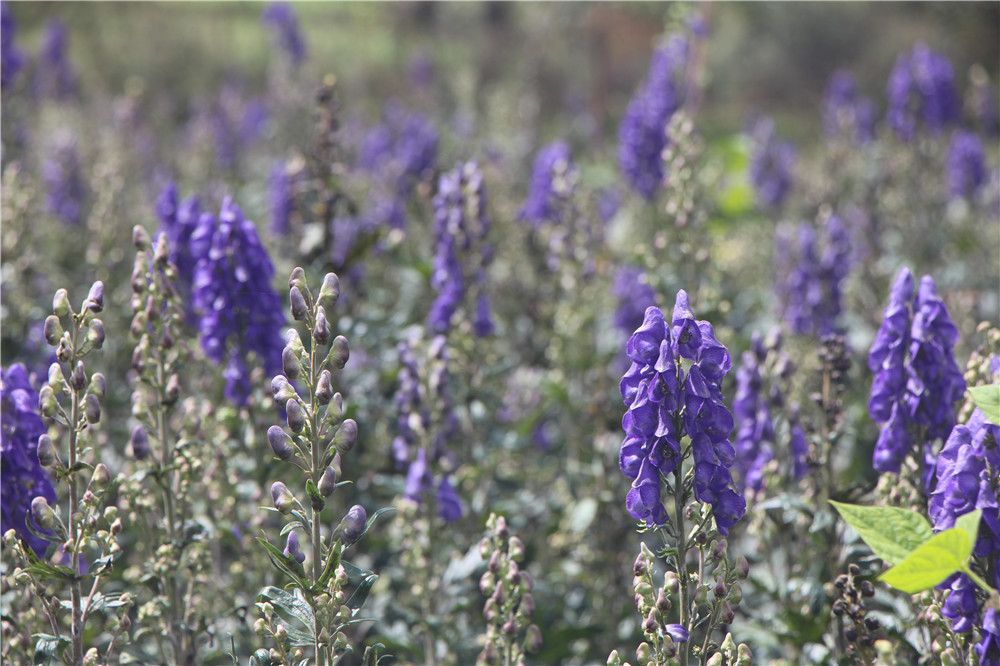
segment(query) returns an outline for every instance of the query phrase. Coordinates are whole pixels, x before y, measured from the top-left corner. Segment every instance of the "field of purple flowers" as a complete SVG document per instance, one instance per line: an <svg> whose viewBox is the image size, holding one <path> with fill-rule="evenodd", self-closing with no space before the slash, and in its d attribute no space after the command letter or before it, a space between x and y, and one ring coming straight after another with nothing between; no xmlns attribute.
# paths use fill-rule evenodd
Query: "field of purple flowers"
<svg viewBox="0 0 1000 666"><path fill-rule="evenodd" d="M1000 102L998 5L605 4L2 3L2 219L0 660L5 664L564 666L1000 665Z"/></svg>

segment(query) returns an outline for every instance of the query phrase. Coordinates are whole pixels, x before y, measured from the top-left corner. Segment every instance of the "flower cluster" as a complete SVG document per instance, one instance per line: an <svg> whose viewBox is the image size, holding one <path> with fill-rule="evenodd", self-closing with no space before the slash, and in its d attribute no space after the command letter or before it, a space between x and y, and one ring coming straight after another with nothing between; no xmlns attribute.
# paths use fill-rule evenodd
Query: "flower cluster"
<svg viewBox="0 0 1000 666"><path fill-rule="evenodd" d="M486 271L493 257L493 246L486 240L491 224L486 208L486 199L482 173L475 163L467 162L440 176L438 191L434 198L435 220L434 229L435 251L432 270L431 285L437 295L428 314L428 327L436 333L446 333L453 327L455 316L465 300L470 283L475 286L475 310L471 318L474 332L480 337L492 334L495 328L486 288Z"/></svg>
<svg viewBox="0 0 1000 666"><path fill-rule="evenodd" d="M293 179L285 162L277 162L271 170L268 181L268 200L270 216L270 231L277 236L285 236L289 233L295 208L295 201L293 189Z"/></svg>
<svg viewBox="0 0 1000 666"><path fill-rule="evenodd" d="M949 190L953 197L974 198L978 191L987 182L988 174L984 151L982 143L978 136L968 131L958 130L952 136L947 159L947 174Z"/></svg>
<svg viewBox="0 0 1000 666"><path fill-rule="evenodd" d="M403 201L407 199L416 183L422 180L434 167L437 155L439 137L433 123L423 116L397 103L389 103L383 108L381 122L365 134L359 150L358 167L364 171L376 175L393 189L397 198Z"/></svg>
<svg viewBox="0 0 1000 666"><path fill-rule="evenodd" d="M924 442L923 456L929 456L931 443L948 435L955 423L955 405L965 391L966 385L953 357L953 347L959 334L937 292L931 276L923 276L915 298L912 274L904 267L894 282L883 320L869 354L868 365L874 376L869 402L869 414L882 428L873 454L876 471L899 473L903 461L915 442Z"/></svg>
<svg viewBox="0 0 1000 666"><path fill-rule="evenodd" d="M745 500L734 489L730 468L735 460L735 452L728 438L734 426L732 416L725 406L721 390L721 381L732 365L729 353L715 337L713 328L709 322L696 320L690 309L686 292L682 290L677 294L672 320L668 326L660 309L654 306L647 309L644 321L628 341L625 351L632 364L620 382L621 393L627 409L622 423L626 436L620 450L620 469L633 483L626 499L627 510L635 519L658 525L667 523L668 517L660 497L663 477L676 470L686 455L681 449L682 437L688 436L694 460L694 497L712 507L717 528L724 536L745 511Z"/></svg>
<svg viewBox="0 0 1000 666"><path fill-rule="evenodd" d="M181 202L176 184L171 182L163 188L155 204L155 210L160 223L160 232L167 238L170 255L169 261L177 272L178 286L188 293L194 282L194 275L199 257L194 252L203 248L193 246L192 240L202 220L203 215L199 198L193 194ZM205 213L205 225L213 225L214 219L210 214ZM192 313L193 304L188 300L188 313Z"/></svg>
<svg viewBox="0 0 1000 666"><path fill-rule="evenodd" d="M258 361L268 373L278 372L281 362L280 330L285 323L280 300L272 285L274 268L252 222L244 217L241 209L228 196L223 202L218 218L203 216L191 240L194 255L198 257L193 280L193 302L197 315L202 347L207 357L217 364L225 363L226 397L236 405L245 405L251 392L247 362L250 353L256 354Z"/></svg>
<svg viewBox="0 0 1000 666"><path fill-rule="evenodd" d="M491 514L486 524L488 532L480 544L480 555L487 563L487 571L481 576L479 584L480 590L487 598L483 608L483 615L487 622L485 644L477 659L477 666L488 666L504 664L520 666L527 663L525 654L538 652L542 646L542 636L539 627L532 623L535 605L532 593L534 584L531 574L522 569L525 552L524 544L517 536L511 535L505 517Z"/></svg>
<svg viewBox="0 0 1000 666"><path fill-rule="evenodd" d="M900 54L889 77L887 89L888 102L887 121L899 137L905 141L912 140L919 126L923 125L930 132L937 133L958 120L960 107L952 65L946 57L933 51L924 44L918 44L908 53Z"/></svg>
<svg viewBox="0 0 1000 666"><path fill-rule="evenodd" d="M0 474L3 478L0 495L2 507L0 511L0 532L5 533L12 528L38 555L44 553L46 542L26 529L25 519L33 499L39 496L54 504L56 498L54 489L48 474L39 461L37 449L39 438L47 431L38 410L39 403L38 394L31 384L26 367L19 363L0 369L0 437Z"/></svg>
<svg viewBox="0 0 1000 666"><path fill-rule="evenodd" d="M851 268L851 245L849 235L839 216L830 213L823 220L825 240L822 252L819 252L816 232L810 223L802 223L797 230L797 251L792 251L788 230L780 227L776 239L776 262L784 269L779 272L778 294L783 316L793 332L798 334L821 336L834 332L838 327L838 322L842 309L842 288ZM794 264L788 267L789 260L794 257Z"/></svg>
<svg viewBox="0 0 1000 666"><path fill-rule="evenodd" d="M43 94L59 99L65 98L74 94L76 90L77 78L68 57L68 31L64 23L54 18L46 24L40 54L39 85Z"/></svg>
<svg viewBox="0 0 1000 666"><path fill-rule="evenodd" d="M843 137L855 143L862 144L871 141L875 135L876 112L875 106L871 100L860 95L854 75L845 70L838 70L832 76L828 84L824 104L823 120L825 132L831 137Z"/></svg>
<svg viewBox="0 0 1000 666"><path fill-rule="evenodd" d="M548 145L540 150L535 157L528 194L520 212L520 219L537 227L545 223L558 220L560 199L566 195L567 176L576 172L568 143L559 141Z"/></svg>
<svg viewBox="0 0 1000 666"><path fill-rule="evenodd" d="M427 362L421 367L415 352L416 341L405 341L399 344L400 369L395 400L397 409L397 435L393 443L393 454L397 464L408 464L404 495L409 500L420 505L432 490L438 515L444 522L453 522L462 517L463 510L461 501L451 480L455 462L447 447L449 441L458 431L458 421L451 392L448 368L448 354L445 336L435 336L427 350Z"/></svg>
<svg viewBox="0 0 1000 666"><path fill-rule="evenodd" d="M0 3L0 88L7 89L12 83L17 73L23 68L25 61L25 56L15 43L16 31L16 23L9 7L8 3Z"/></svg>
<svg viewBox="0 0 1000 666"><path fill-rule="evenodd" d="M268 118L268 108L261 99L246 99L235 85L229 84L222 87L217 98L207 110L207 121L215 151L216 160L219 167L228 171L236 169L240 162L241 155L263 134Z"/></svg>
<svg viewBox="0 0 1000 666"><path fill-rule="evenodd" d="M297 16L293 8L289 2L269 2L262 13L262 19L265 25L272 30L278 43L288 56L294 67L299 67L306 58L306 48L301 32Z"/></svg>
<svg viewBox="0 0 1000 666"><path fill-rule="evenodd" d="M47 189L46 205L47 211L66 225L75 226L83 223L85 201L87 197L87 188L84 178L80 157L74 142L62 139L57 145L53 153L42 165L42 177Z"/></svg>
<svg viewBox="0 0 1000 666"><path fill-rule="evenodd" d="M653 52L646 79L632 97L619 126L618 137L618 160L621 171L628 184L646 200L651 200L662 185L665 177L662 154L667 142L666 130L669 119L683 104L688 93L688 72L691 44L686 36L675 34Z"/></svg>
<svg viewBox="0 0 1000 666"><path fill-rule="evenodd" d="M641 325L647 308L655 304L656 298L655 292L649 283L647 275L641 268L631 265L623 265L618 268L613 285L613 292L618 302L613 318L614 326L625 333L630 333Z"/></svg>
<svg viewBox="0 0 1000 666"><path fill-rule="evenodd" d="M748 169L750 182L754 189L758 205L765 208L779 208L790 192L793 182L793 169L796 159L795 147L789 142L781 140L777 137L774 124L770 119L762 119L755 124L752 133L753 146Z"/></svg>

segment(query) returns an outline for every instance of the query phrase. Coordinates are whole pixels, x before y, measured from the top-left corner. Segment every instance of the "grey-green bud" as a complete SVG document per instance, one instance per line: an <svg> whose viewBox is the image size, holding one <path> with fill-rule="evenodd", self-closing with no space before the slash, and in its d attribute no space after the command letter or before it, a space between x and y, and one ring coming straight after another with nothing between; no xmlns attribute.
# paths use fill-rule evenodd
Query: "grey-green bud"
<svg viewBox="0 0 1000 666"><path fill-rule="evenodd" d="M318 490L323 497L329 497L335 490L338 478L338 474L332 466L327 466L322 475L318 484Z"/></svg>
<svg viewBox="0 0 1000 666"><path fill-rule="evenodd" d="M338 369L343 369L349 359L350 353L348 340L343 335L338 335L333 341L327 360L329 364Z"/></svg>
<svg viewBox="0 0 1000 666"><path fill-rule="evenodd" d="M330 372L325 369L321 373L317 385L315 396L317 403L321 405L327 405L333 397L332 377Z"/></svg>
<svg viewBox="0 0 1000 666"><path fill-rule="evenodd" d="M51 466L55 461L55 453L51 439L46 433L39 436L37 444L37 457L40 465L47 467Z"/></svg>
<svg viewBox="0 0 1000 666"><path fill-rule="evenodd" d="M275 456L282 460L286 460L290 458L293 452L290 439L283 429L280 426L274 425L268 429L267 434L268 442Z"/></svg>
<svg viewBox="0 0 1000 666"><path fill-rule="evenodd" d="M67 289L58 289L55 293L53 299L53 313L60 318L66 317L71 311Z"/></svg>
<svg viewBox="0 0 1000 666"><path fill-rule="evenodd" d="M330 340L330 326L324 309L322 305L316 308L315 324L313 332L313 336L316 342L321 345L327 345Z"/></svg>
<svg viewBox="0 0 1000 666"><path fill-rule="evenodd" d="M99 422L101 417L101 405L97 396L93 394L88 393L85 398L84 406L85 408L85 416L87 421L92 424L95 424Z"/></svg>
<svg viewBox="0 0 1000 666"><path fill-rule="evenodd" d="M306 319L308 311L305 299L298 286L292 286L289 293L291 314L294 320L298 321L302 321Z"/></svg>
<svg viewBox="0 0 1000 666"><path fill-rule="evenodd" d="M348 452L353 448L356 442L358 433L358 427L356 422L352 419L345 419L341 425L333 439L333 444L339 452Z"/></svg>
<svg viewBox="0 0 1000 666"><path fill-rule="evenodd" d="M286 402L286 416L288 425L291 430L296 433L300 433L304 429L306 421L305 413L297 399L292 398Z"/></svg>
<svg viewBox="0 0 1000 666"><path fill-rule="evenodd" d="M43 331L44 337L47 343L52 346L57 345L63 333L63 328L57 316L55 315L50 315L44 320Z"/></svg>
<svg viewBox="0 0 1000 666"><path fill-rule="evenodd" d="M338 276L334 273L327 273L324 277L322 285L319 292L318 301L324 308L332 308L336 303L339 298L340 292L340 284Z"/></svg>

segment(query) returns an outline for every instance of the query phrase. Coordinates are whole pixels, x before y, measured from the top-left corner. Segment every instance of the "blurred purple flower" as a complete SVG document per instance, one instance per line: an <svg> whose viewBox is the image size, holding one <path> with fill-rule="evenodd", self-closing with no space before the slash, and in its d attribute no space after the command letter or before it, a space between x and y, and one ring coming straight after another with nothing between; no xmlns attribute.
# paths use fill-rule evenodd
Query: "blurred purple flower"
<svg viewBox="0 0 1000 666"><path fill-rule="evenodd" d="M825 240L822 253L819 252L816 232L807 222L799 225L797 231L797 247L793 250L788 227L780 227L777 232L775 254L779 268L776 290L784 319L796 334L822 336L835 331L842 311L842 286L850 271L852 254L849 236L839 216L830 214L824 221Z"/></svg>
<svg viewBox="0 0 1000 666"><path fill-rule="evenodd" d="M911 51L900 55L890 75L887 90L888 101L887 118L889 124L903 141L911 141L920 125L935 135L959 120L960 108L952 65L947 58L931 50L925 44L917 44Z"/></svg>
<svg viewBox="0 0 1000 666"><path fill-rule="evenodd" d="M653 289L648 282L647 274L640 268L632 265L625 265L618 269L614 281L613 292L618 301L613 320L615 326L622 331L627 333L635 330L642 322L646 309L655 303L656 297Z"/></svg>
<svg viewBox="0 0 1000 666"><path fill-rule="evenodd" d="M291 4L287 2L269 2L263 11L262 19L266 27L272 30L278 43L288 56L294 67L299 67L306 58L306 47L301 32L297 16Z"/></svg>
<svg viewBox="0 0 1000 666"><path fill-rule="evenodd" d="M845 70L838 70L831 77L826 93L823 120L825 130L828 136L835 137L843 136L858 144L866 143L874 139L876 116L876 108L870 99L860 96L854 75Z"/></svg>
<svg viewBox="0 0 1000 666"><path fill-rule="evenodd" d="M85 200L87 196L87 190L80 159L75 143L71 141L65 140L58 143L54 151L45 161L42 167L42 178L47 188L46 209L64 224L70 226L80 225L83 221Z"/></svg>
<svg viewBox="0 0 1000 666"><path fill-rule="evenodd" d="M291 226L291 220L294 210L294 200L291 180L284 162L280 161L274 164L270 173L268 184L268 199L270 215L270 228L272 233L278 236L284 236L289 233Z"/></svg>
<svg viewBox="0 0 1000 666"><path fill-rule="evenodd" d="M560 141L548 145L539 151L534 162L528 194L520 213L520 219L528 222L537 227L546 222L555 222L557 200L559 195L554 189L554 181L558 174L566 171L570 168L572 159L569 146L564 142Z"/></svg>
<svg viewBox="0 0 1000 666"><path fill-rule="evenodd" d="M983 145L979 137L972 133L962 130L958 130L953 133L949 149L947 161L947 172L950 194L954 197L974 198L980 188L986 183L988 175Z"/></svg>
<svg viewBox="0 0 1000 666"><path fill-rule="evenodd" d="M62 99L72 95L76 92L77 78L68 56L68 31L64 23L58 19L51 19L46 23L39 58L39 75L41 91L45 94L58 99Z"/></svg>
<svg viewBox="0 0 1000 666"><path fill-rule="evenodd" d="M792 170L796 160L796 153L793 144L777 138L773 121L764 119L757 122L751 132L754 145L748 168L750 181L755 191L758 204L764 208L779 208L791 190L793 182Z"/></svg>
<svg viewBox="0 0 1000 666"><path fill-rule="evenodd" d="M763 472L765 467L774 457L775 430L760 367L766 358L757 352L767 352L761 347L757 350L744 351L736 376L737 389L732 404L737 430L734 445L741 486L752 496L761 491L764 484Z"/></svg>
<svg viewBox="0 0 1000 666"><path fill-rule="evenodd" d="M7 2L0 2L0 88L7 89L13 82L15 77L25 64L25 57L22 51L16 46L15 41L17 30L15 21Z"/></svg>

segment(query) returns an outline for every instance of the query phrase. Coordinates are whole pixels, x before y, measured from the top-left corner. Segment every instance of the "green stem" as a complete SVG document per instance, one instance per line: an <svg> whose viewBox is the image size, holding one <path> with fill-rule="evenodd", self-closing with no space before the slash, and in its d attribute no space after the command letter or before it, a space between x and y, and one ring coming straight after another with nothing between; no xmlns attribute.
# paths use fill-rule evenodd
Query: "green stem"
<svg viewBox="0 0 1000 666"><path fill-rule="evenodd" d="M992 587L967 565L962 565L961 572L965 574L982 589L988 593L991 597L995 599L1000 596L997 590Z"/></svg>
<svg viewBox="0 0 1000 666"><path fill-rule="evenodd" d="M675 478L674 497L676 529L677 552L676 556L677 572L679 579L679 623L688 629L688 576L686 563L687 555L687 537L684 524L684 482L682 469L683 465L678 463L674 471ZM689 650L687 645L679 645L679 653L681 666L688 666Z"/></svg>
<svg viewBox="0 0 1000 666"><path fill-rule="evenodd" d="M322 472L321 467L321 456L315 392L316 388L316 340L313 335L310 347L309 389L310 401L308 410L310 431L311 475L313 483L318 487ZM312 575L313 583L317 582L322 574L322 547L321 524L321 511L313 507L311 517ZM320 630L318 621L319 613L316 611L317 623L315 630L315 653L317 666L323 666L326 660L321 648L319 636Z"/></svg>

